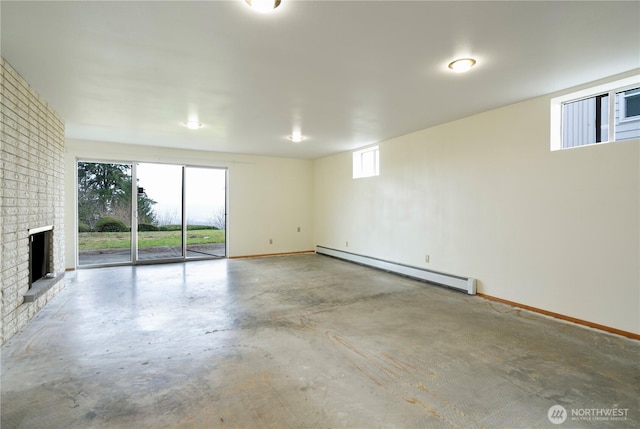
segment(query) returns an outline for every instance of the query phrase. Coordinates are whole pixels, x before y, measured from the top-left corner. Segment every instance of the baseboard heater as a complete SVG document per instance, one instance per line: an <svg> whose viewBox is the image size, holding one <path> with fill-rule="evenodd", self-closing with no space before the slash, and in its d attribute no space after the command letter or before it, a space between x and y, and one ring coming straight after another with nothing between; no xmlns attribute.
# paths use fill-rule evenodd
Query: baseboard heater
<svg viewBox="0 0 640 429"><path fill-rule="evenodd" d="M354 253L333 249L322 246L316 246L316 253L333 257L394 273L449 287L455 289L466 292L470 295L476 295L476 279L449 274L402 264L371 257L359 255Z"/></svg>

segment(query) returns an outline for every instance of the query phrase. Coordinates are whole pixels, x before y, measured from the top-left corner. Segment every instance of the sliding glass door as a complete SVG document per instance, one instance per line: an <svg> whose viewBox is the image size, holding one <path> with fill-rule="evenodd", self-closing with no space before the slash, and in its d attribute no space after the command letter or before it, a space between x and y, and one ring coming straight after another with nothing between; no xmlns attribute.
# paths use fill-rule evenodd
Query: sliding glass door
<svg viewBox="0 0 640 429"><path fill-rule="evenodd" d="M123 263L132 262L131 214L132 198L132 164L87 162L78 162L77 212L78 236L78 265L87 265Z"/></svg>
<svg viewBox="0 0 640 429"><path fill-rule="evenodd" d="M226 227L226 206L225 201L226 179L226 171L219 169L192 167L185 167L185 212L187 217L186 234L186 257L191 258L226 257L225 233Z"/></svg>
<svg viewBox="0 0 640 429"><path fill-rule="evenodd" d="M142 261L178 259L183 258L183 212L182 208L183 194L183 167L179 165L139 163L136 166L137 190L137 211L136 215L137 231L137 260Z"/></svg>
<svg viewBox="0 0 640 429"><path fill-rule="evenodd" d="M134 164L118 163L78 162L78 266L157 262L226 257L226 170L222 169L166 164L140 163Z"/></svg>

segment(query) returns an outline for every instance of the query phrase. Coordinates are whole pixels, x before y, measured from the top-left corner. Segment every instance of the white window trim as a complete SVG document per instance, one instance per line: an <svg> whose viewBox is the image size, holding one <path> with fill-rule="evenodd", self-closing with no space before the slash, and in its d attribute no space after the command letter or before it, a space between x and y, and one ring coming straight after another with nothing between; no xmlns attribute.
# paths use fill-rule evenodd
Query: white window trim
<svg viewBox="0 0 640 429"><path fill-rule="evenodd" d="M627 122L636 121L640 120L640 115L637 115L629 117L626 116L626 102L621 102L619 105L619 109L620 115L619 122ZM618 93L627 91L638 87L632 85L631 87L622 89ZM627 95L623 94L621 99L626 99ZM640 96L640 94L634 94L630 96L636 97Z"/></svg>
<svg viewBox="0 0 640 429"><path fill-rule="evenodd" d="M353 179L361 178L379 176L379 146L373 146L364 149L358 150L353 152ZM365 168L364 161L363 162L364 156L369 153L374 153L373 161L373 165L369 168Z"/></svg>
<svg viewBox="0 0 640 429"><path fill-rule="evenodd" d="M581 147L605 143L605 142L596 143L568 148L562 147L562 107L564 103L588 98L596 96L600 94L609 93L609 101L615 103L615 94L617 93L640 85L640 75L635 75L630 77L591 87L564 95L552 98L550 108L550 151L571 149ZM608 138L606 142L610 142L614 141L614 135L615 129L612 125L615 121L615 109L609 109L609 123Z"/></svg>

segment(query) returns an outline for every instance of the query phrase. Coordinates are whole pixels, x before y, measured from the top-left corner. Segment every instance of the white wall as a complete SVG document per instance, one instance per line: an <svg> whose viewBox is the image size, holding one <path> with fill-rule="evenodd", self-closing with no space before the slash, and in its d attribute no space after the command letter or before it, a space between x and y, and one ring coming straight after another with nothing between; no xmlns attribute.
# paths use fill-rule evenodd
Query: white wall
<svg viewBox="0 0 640 429"><path fill-rule="evenodd" d="M479 292L534 307L634 333L640 333L640 146L638 140L550 152L549 97L541 97L386 141L381 144L380 177L351 179L351 153L339 154L314 161L314 236L316 244L411 265L477 278ZM430 263L425 263L425 254L430 255Z"/></svg>
<svg viewBox="0 0 640 429"><path fill-rule="evenodd" d="M66 268L75 268L76 258L76 173L76 163L77 159L128 162L137 161L170 163L228 168L228 239L230 257L304 251L312 250L312 161L280 158L170 149L157 147L125 145L111 143L68 140L66 145L65 166L65 220L69 226L66 230L65 243ZM299 226L302 232L296 232ZM268 244L271 238L274 244Z"/></svg>

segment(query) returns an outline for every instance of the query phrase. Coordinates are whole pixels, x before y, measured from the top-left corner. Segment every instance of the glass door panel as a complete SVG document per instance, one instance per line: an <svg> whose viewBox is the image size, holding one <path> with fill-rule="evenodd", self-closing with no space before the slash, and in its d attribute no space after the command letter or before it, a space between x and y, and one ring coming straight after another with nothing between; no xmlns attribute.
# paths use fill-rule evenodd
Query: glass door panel
<svg viewBox="0 0 640 429"><path fill-rule="evenodd" d="M136 168L137 186L137 261L144 261L183 258L183 212L182 208L183 178L183 168L179 165L174 165L139 163Z"/></svg>
<svg viewBox="0 0 640 429"><path fill-rule="evenodd" d="M226 257L226 170L222 169L191 167L185 167L185 201L187 221L186 226L186 258L192 258Z"/></svg>
<svg viewBox="0 0 640 429"><path fill-rule="evenodd" d="M88 162L78 162L77 167L78 186L77 190L78 238L78 265L99 265L132 262L131 243L132 185L131 164Z"/></svg>

